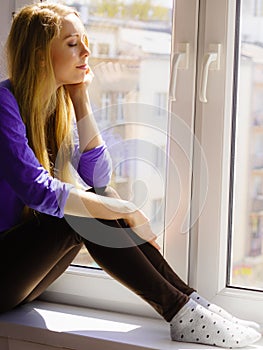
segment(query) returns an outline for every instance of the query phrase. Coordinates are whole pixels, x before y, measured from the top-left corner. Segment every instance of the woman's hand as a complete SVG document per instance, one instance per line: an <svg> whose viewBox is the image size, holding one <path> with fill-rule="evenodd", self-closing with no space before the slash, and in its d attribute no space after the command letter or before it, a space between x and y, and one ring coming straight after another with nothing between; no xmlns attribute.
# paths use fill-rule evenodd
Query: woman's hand
<svg viewBox="0 0 263 350"><path fill-rule="evenodd" d="M69 93L71 99L73 103L73 106L75 103L79 103L79 99L81 99L81 100L87 96L87 89L88 87L91 83L94 77L94 75L91 69L89 69L86 73L84 80L82 82L75 84L71 84L65 85L66 88Z"/></svg>
<svg viewBox="0 0 263 350"><path fill-rule="evenodd" d="M77 125L79 136L80 151L85 152L90 150L102 144L103 142L101 135L92 111L90 100L88 92L88 86L93 78L93 74L91 70L86 73L86 77L81 83L65 85L65 87L69 93L74 108Z"/></svg>
<svg viewBox="0 0 263 350"><path fill-rule="evenodd" d="M160 246L158 245L156 241L157 237L152 231L149 220L144 213L140 210L133 211L135 212L130 213L125 216L125 221L139 237L153 245L156 249L160 250Z"/></svg>
<svg viewBox="0 0 263 350"><path fill-rule="evenodd" d="M113 197L102 196L92 192L80 190L74 188L70 190L64 209L64 213L69 215L109 220L119 220L123 219L126 223L139 237L153 245L156 249L160 249L159 245L156 242L157 236L152 232L149 221L145 214L135 206L132 202L120 199L116 192Z"/></svg>

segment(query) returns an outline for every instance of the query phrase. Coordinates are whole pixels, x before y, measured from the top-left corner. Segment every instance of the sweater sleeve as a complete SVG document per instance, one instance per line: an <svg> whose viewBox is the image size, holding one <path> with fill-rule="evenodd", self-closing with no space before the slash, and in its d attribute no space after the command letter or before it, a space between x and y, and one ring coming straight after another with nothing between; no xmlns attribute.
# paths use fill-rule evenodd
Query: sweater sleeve
<svg viewBox="0 0 263 350"><path fill-rule="evenodd" d="M73 156L72 163L74 167L77 171L82 180L88 185L92 187L103 187L109 184L111 178L112 172L112 163L111 158L106 145L104 143L86 152L80 153L79 148L79 141L77 131L75 126L74 133L74 151Z"/></svg>
<svg viewBox="0 0 263 350"><path fill-rule="evenodd" d="M60 217L64 216L64 207L70 190L73 186L50 176L37 159L33 151L29 146L26 134L26 129L21 117L17 103L12 93L6 87L0 87L0 94L0 175L9 185L23 203L31 208L44 213L55 216Z"/></svg>

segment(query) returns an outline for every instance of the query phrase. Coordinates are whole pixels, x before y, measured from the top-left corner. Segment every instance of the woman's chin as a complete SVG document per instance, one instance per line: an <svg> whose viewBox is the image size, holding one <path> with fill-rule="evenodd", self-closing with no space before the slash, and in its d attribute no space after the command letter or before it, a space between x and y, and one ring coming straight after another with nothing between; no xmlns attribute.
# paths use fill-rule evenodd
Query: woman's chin
<svg viewBox="0 0 263 350"><path fill-rule="evenodd" d="M90 74L86 74L80 78L73 81L67 84L74 84L89 83L87 84L91 83L92 79L93 80L94 75L89 73Z"/></svg>
<svg viewBox="0 0 263 350"><path fill-rule="evenodd" d="M75 85L84 83L86 84L90 84L93 79L94 76L93 73L88 73L90 74L86 74L81 77L74 79L63 82L65 83L59 84L59 86L64 85Z"/></svg>
<svg viewBox="0 0 263 350"><path fill-rule="evenodd" d="M80 79L77 79L69 81L67 81L62 84L59 85L65 85L63 86L68 85L75 85L84 83L85 79L84 81L84 78Z"/></svg>

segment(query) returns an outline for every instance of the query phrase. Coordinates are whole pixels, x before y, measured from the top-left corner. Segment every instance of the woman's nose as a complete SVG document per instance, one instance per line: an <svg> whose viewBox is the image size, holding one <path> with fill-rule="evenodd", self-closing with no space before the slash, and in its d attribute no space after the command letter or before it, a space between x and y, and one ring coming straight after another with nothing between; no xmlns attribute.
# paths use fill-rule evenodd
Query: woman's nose
<svg viewBox="0 0 263 350"><path fill-rule="evenodd" d="M90 56L91 52L89 48L85 42L82 42L82 55L85 56Z"/></svg>
<svg viewBox="0 0 263 350"><path fill-rule="evenodd" d="M83 55L85 56L89 56L90 54L89 44L87 39L85 38L83 38L81 42L82 43L82 47Z"/></svg>

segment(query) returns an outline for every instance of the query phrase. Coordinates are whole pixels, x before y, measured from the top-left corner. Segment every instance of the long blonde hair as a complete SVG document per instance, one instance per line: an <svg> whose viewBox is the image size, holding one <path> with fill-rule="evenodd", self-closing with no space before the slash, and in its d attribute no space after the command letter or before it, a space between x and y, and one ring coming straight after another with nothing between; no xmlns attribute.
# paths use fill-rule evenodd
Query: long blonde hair
<svg viewBox="0 0 263 350"><path fill-rule="evenodd" d="M69 14L74 13L78 16L77 12L68 6L52 3L41 3L26 6L19 11L14 18L7 42L7 56L9 77L11 81L14 95L18 103L23 121L26 125L29 143L36 155L39 161L50 174L54 175L53 165L59 149L60 160L63 165L62 173L58 177L66 181L65 177L71 177L64 174L69 174L69 160L72 143L72 106L70 98L66 90L63 86L56 89L54 72L52 65L50 49L52 39L59 35L63 18Z"/></svg>

